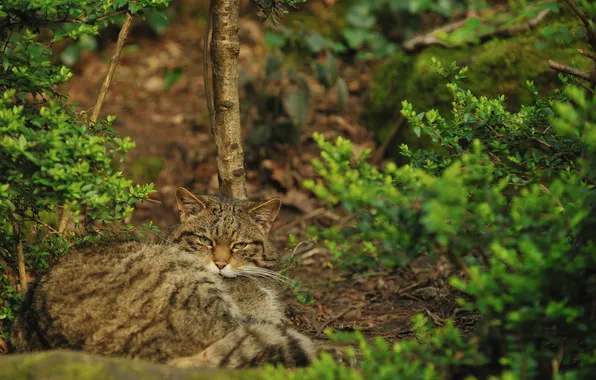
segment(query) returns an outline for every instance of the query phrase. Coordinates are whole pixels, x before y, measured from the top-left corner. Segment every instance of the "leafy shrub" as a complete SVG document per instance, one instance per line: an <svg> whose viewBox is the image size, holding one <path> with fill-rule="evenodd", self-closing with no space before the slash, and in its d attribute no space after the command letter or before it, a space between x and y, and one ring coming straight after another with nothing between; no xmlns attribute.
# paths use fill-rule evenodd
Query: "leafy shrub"
<svg viewBox="0 0 596 380"><path fill-rule="evenodd" d="M360 342L364 357L360 365L365 379L370 375L381 378L387 373L403 378L448 378L471 375L483 378L492 375L502 378L583 378L593 371L596 346L596 322L591 304L596 295L595 194L593 182L596 165L596 99L586 95L583 89L569 85L554 98L523 109L515 115L503 110L502 99L478 98L458 87L457 80L448 84L454 93L454 121L448 123L433 111L417 116L405 103L404 112L415 128L430 134L447 153L443 156L428 152L412 155L412 164L399 168L390 163L380 171L365 163L366 155L354 160L350 142L340 138L333 144L316 135L323 159L313 162L323 181L306 181L305 186L332 204L340 204L354 214L354 227L335 227L315 234L323 237L334 256L334 264L349 269L405 265L418 255L445 256L464 273L464 277L453 276L450 284L471 297L459 304L482 317L473 336L464 338L452 324L430 332L416 342L401 342L391 347L382 342L371 345ZM499 140L508 142L504 149L494 147L492 133L500 133ZM337 373L338 368L327 369L328 363L320 368L321 374ZM510 165L509 158L516 150L522 159ZM534 139L543 139L547 144L531 145ZM417 317L418 331L425 331ZM553 163L552 157L563 158ZM456 70L461 76L466 70Z"/></svg>
<svg viewBox="0 0 596 380"><path fill-rule="evenodd" d="M128 138L118 138L111 127L114 117L98 121L93 125L88 125L85 119L57 88L73 76L69 68L53 64L52 48L56 42L67 39L76 40L84 36L97 34L100 27L115 15L125 12L136 13L149 8L157 9L168 4L169 0L106 1L102 0L48 0L44 1L10 0L0 4L0 23L3 27L1 36L3 50L0 83L0 198L0 268L3 272L0 284L0 316L5 328L13 317L13 311L20 298L15 282L18 251L23 250L26 268L34 272L47 269L53 257L63 254L72 246L94 241L118 231L131 231L132 227L123 221L131 215L134 201L146 198L153 189L152 185L133 185L118 169L118 162L135 144ZM65 228L69 214L76 228Z"/></svg>
<svg viewBox="0 0 596 380"><path fill-rule="evenodd" d="M309 369L292 375L298 378L305 375L329 378L440 378L557 378L566 379L589 378L596 368L596 320L593 307L596 291L596 192L594 188L596 168L596 97L562 76L564 87L547 99L536 98L535 104L522 107L518 113L510 113L504 107L502 98L479 97L459 87L467 71L453 65L448 69L435 61L437 69L446 78L454 78L446 84L453 97L453 119L447 120L434 110L418 114L404 101L402 111L417 135L428 134L436 146L414 152L402 145L401 152L410 159L410 164L399 168L391 162L379 171L365 162L369 152L355 159L350 141L338 138L334 144L317 135L313 136L322 150L321 159L313 162L322 180L304 182L306 187L333 205L340 205L353 214L351 227L339 226L313 234L324 238L336 265L349 270L406 265L421 254L431 257L445 256L460 271L450 279L450 284L468 296L458 302L465 309L481 317L473 333L466 336L451 323L436 329L426 327L422 315L413 320L418 340L389 345L381 339L369 344L358 334L351 336L357 340L363 355L358 372L330 362L324 356Z"/></svg>
<svg viewBox="0 0 596 380"><path fill-rule="evenodd" d="M270 54L267 58L264 78L243 76L246 94L242 107L243 118L257 110L256 125L247 137L248 144L254 147L260 146L269 141L277 141L290 144L298 144L300 140L300 129L307 123L313 108L312 92L305 76L294 67L285 68L282 60L278 54ZM346 104L348 96L348 90L345 81L339 76L337 61L334 55L328 51L326 55L326 63L316 59L311 62L312 70L317 81L328 91L336 90L337 98L337 107L339 111L343 110Z"/></svg>
<svg viewBox="0 0 596 380"><path fill-rule="evenodd" d="M339 203L356 217L356 227L348 231L335 227L322 233L330 249L341 264L351 267L367 267L404 265L422 253L436 255L446 251L471 261L470 252L483 252L497 236L517 236L518 232L513 226L513 216L502 216L509 206L509 194L519 191L522 186L539 183L539 191L549 191L544 183L574 170L580 150L578 142L550 127L549 120L555 100L546 101L538 99L536 105L522 108L520 112L513 114L505 110L502 97L495 99L477 97L458 86L466 71L453 66L448 70L437 62L437 68L447 75L452 72L456 77L447 85L454 95L453 120L445 120L434 109L418 115L406 101L402 112L408 119L416 132L430 134L438 149L410 151L406 145L402 146L402 153L410 159L411 165L400 168L391 163L383 170L377 170L366 162L368 152L354 161L350 142L340 139L334 145L314 135L322 150L322 161L317 159L312 163L327 183L306 181L305 187L314 191L317 196L332 203ZM464 232L469 238L458 237Z"/></svg>

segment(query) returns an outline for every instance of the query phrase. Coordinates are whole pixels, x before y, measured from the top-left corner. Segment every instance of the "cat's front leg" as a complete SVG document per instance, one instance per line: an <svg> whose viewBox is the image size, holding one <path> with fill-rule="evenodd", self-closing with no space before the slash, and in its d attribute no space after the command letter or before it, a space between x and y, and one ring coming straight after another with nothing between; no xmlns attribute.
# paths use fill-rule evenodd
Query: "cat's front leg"
<svg viewBox="0 0 596 380"><path fill-rule="evenodd" d="M259 323L238 328L197 355L173 359L167 364L182 368L240 368L255 367L267 363L280 363L287 367L307 366L314 358L317 352L313 344L309 339L295 331L280 324L266 323Z"/></svg>

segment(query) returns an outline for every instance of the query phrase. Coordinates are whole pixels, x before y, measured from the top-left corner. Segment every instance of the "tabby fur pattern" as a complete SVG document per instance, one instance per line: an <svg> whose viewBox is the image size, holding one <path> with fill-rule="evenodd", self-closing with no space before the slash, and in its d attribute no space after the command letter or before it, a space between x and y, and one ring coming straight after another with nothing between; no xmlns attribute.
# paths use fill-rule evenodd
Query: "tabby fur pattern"
<svg viewBox="0 0 596 380"><path fill-rule="evenodd" d="M281 205L278 199L261 202L238 201L210 196L195 196L181 187L176 193L182 221L168 236L169 244L113 243L75 251L65 256L47 273L32 284L14 324L11 341L17 352L57 349L70 349L108 356L139 358L182 367L237 368L258 366L263 363L280 363L286 366L307 366L315 355L315 348L308 338L282 324L283 309L276 297L282 277L276 273L280 258L268 233Z"/></svg>

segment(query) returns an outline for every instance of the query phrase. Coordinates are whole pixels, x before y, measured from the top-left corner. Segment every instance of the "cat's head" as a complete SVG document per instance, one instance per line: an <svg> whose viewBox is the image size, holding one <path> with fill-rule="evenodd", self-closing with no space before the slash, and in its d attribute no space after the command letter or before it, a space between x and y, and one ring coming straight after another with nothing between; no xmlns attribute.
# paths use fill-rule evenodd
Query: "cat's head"
<svg viewBox="0 0 596 380"><path fill-rule="evenodd" d="M208 271L227 277L235 277L252 267L276 269L279 258L273 242L269 235L272 224L280 209L281 201L276 198L262 202L242 201L203 195L197 197L184 188L178 188L176 194L180 216L180 224L172 231L169 240L202 259Z"/></svg>

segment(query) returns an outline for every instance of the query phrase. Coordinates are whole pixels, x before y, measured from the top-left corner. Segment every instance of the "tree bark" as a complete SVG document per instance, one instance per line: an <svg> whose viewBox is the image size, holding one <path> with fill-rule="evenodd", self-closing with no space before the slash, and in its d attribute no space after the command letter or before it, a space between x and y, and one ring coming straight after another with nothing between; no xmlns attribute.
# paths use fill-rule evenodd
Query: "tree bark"
<svg viewBox="0 0 596 380"><path fill-rule="evenodd" d="M183 369L134 359L116 358L110 358L78 352L66 351L48 351L28 354L10 355L0 356L0 379L61 380L73 380L83 379L87 380L122 379L174 379L178 380L241 379L250 379L259 378L259 370L191 369Z"/></svg>
<svg viewBox="0 0 596 380"><path fill-rule="evenodd" d="M214 116L212 120L212 129L215 139L217 150L217 162L220 193L227 197L239 199L246 199L247 195L241 132L238 87L238 62L240 46L238 34L239 26L239 0L212 0L212 24L211 55L213 71Z"/></svg>

